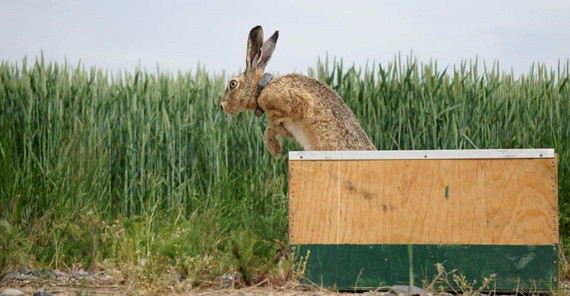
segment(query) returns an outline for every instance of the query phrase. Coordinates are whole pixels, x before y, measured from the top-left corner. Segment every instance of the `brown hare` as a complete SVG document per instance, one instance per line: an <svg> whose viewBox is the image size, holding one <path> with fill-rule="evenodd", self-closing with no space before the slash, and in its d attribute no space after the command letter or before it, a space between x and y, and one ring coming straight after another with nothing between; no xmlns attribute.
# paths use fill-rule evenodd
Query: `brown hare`
<svg viewBox="0 0 570 296"><path fill-rule="evenodd" d="M281 153L281 145L276 136L279 135L290 138L294 138L305 150L377 150L361 127L356 117L338 94L327 85L317 80L298 74L290 74L274 78L269 74L264 74L264 70L274 51L278 37L278 30L267 40L263 43L263 31L261 26L256 26L250 31L247 43L246 62L246 69L241 75L231 78L222 98L220 107L228 114L236 114L245 110L255 110L256 115L260 116L265 112L268 118L268 126L265 132L266 144L271 154L275 157L279 157Z"/></svg>

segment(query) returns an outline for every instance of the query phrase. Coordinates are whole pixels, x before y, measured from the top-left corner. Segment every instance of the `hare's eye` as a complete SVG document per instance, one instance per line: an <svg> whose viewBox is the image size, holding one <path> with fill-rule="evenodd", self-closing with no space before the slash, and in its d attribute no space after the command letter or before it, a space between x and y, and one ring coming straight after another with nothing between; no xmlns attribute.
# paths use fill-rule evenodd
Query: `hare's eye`
<svg viewBox="0 0 570 296"><path fill-rule="evenodd" d="M231 89L232 87L232 89L234 88L238 85L238 81L236 80L231 80L229 85Z"/></svg>

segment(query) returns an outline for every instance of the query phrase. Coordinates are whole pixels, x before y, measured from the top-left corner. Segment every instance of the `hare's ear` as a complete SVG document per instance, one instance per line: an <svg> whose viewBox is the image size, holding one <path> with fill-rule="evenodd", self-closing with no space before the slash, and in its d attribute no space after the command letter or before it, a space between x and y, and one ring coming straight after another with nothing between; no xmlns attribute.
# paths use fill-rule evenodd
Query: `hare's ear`
<svg viewBox="0 0 570 296"><path fill-rule="evenodd" d="M272 55L275 49L277 40L279 36L279 31L275 31L275 32L270 38L265 41L261 49L261 55L258 62L256 66L257 69L262 71L264 70Z"/></svg>
<svg viewBox="0 0 570 296"><path fill-rule="evenodd" d="M246 57L246 69L255 68L253 64L259 57L260 50L263 45L263 30L261 26L255 26L250 32L248 37Z"/></svg>

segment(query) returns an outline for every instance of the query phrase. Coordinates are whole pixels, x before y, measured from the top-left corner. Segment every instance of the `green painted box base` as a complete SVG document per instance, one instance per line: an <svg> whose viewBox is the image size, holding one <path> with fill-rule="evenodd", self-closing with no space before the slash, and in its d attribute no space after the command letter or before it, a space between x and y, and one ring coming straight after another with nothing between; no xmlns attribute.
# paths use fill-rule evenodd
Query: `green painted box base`
<svg viewBox="0 0 570 296"><path fill-rule="evenodd" d="M291 246L291 250L297 256L297 260L306 261L305 280L326 288L341 290L367 290L394 285L408 285L412 274L414 286L421 286L433 281L438 274L436 263L441 263L447 272L455 270L455 275L463 275L469 283L477 282L473 285L475 289L480 287L484 277L495 274L495 280L486 291L528 291L558 289L558 246L470 245L327 245L315 244ZM460 289L456 286L451 287L438 284L447 290ZM449 276L449 282L453 284L453 277ZM308 259L305 258L310 250Z"/></svg>

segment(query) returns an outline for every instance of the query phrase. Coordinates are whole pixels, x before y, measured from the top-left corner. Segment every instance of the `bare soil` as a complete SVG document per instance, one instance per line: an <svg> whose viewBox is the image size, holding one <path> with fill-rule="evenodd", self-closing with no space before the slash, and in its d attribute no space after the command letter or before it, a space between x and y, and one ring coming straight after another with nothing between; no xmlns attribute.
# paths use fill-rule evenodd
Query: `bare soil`
<svg viewBox="0 0 570 296"><path fill-rule="evenodd" d="M85 278L68 280L40 279L36 278L24 279L21 278L17 279L12 279L0 281L0 293L8 288L17 289L26 293L26 295L33 295L34 292L46 291L55 296L60 295L94 295L205 295L211 296L224 295L233 295L237 296L256 295L274 295L281 296L304 295L318 296L319 295L359 295L364 296L375 295L393 295L386 291L372 291L361 293L355 293L345 292L341 293L327 290L312 286L301 285L293 283L286 283L281 286L272 286L266 283L258 286L240 287L235 287L218 283L206 283L199 287L194 287L178 282L171 285L152 285L121 283L114 283L110 281L98 281L86 280ZM553 295L570 295L570 281L562 281L560 287L560 291Z"/></svg>
<svg viewBox="0 0 570 296"><path fill-rule="evenodd" d="M87 295L93 296L100 295L198 295L209 296L228 295L235 296L258 295L272 295L281 296L304 295L318 296L319 295L337 295L341 293L321 289L291 284L280 287L270 287L266 286L262 287L224 288L220 287L216 288L195 288L167 287L166 289L155 287L131 287L127 285L114 284L112 285L96 284L66 283L56 283L52 281L33 280L28 282L14 281L4 282L0 283L0 292L8 288L12 288L20 290L32 296L33 292L46 291L55 296L58 295L66 296ZM366 293L342 293L342 295L393 295L387 292L368 292Z"/></svg>

